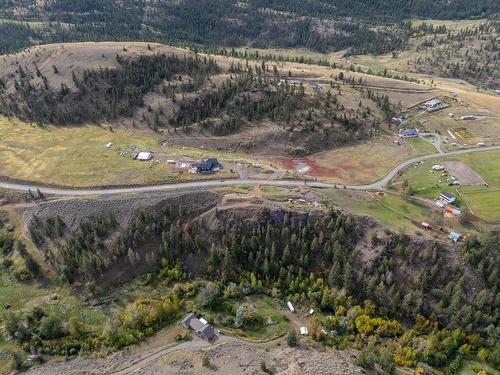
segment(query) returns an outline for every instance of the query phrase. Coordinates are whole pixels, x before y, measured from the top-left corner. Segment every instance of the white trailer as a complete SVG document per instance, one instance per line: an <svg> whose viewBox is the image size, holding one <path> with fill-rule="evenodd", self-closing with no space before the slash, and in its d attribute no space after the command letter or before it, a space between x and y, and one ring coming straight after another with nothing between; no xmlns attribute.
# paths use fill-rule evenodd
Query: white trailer
<svg viewBox="0 0 500 375"><path fill-rule="evenodd" d="M291 312L294 313L295 311L295 310L291 302L289 301L288 300L287 305L288 307Z"/></svg>

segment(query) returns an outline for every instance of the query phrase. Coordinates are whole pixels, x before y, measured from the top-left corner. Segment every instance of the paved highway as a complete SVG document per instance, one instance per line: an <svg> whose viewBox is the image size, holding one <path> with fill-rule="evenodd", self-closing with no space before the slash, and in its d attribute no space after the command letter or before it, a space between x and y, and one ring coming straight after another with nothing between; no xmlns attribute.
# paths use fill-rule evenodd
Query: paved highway
<svg viewBox="0 0 500 375"><path fill-rule="evenodd" d="M172 184L165 184L130 187L105 188L85 189L77 189L40 186L35 184L19 182L0 181L0 188L22 191L31 191L35 192L39 189L42 193L47 194L73 196L98 195L104 195L159 191L177 191L215 187L242 185L255 185L294 186L304 186L306 183L302 180L276 180L254 179L229 179L225 180L218 180L200 181ZM440 157L495 150L500 150L500 145L495 146L479 147L448 152L444 154L440 153L426 155L417 157L404 161L396 166L383 178L373 183L364 185L345 185L345 189L356 190L363 190L382 189L402 170L418 162ZM335 184L312 181L308 181L307 186L325 188L344 187L344 184Z"/></svg>

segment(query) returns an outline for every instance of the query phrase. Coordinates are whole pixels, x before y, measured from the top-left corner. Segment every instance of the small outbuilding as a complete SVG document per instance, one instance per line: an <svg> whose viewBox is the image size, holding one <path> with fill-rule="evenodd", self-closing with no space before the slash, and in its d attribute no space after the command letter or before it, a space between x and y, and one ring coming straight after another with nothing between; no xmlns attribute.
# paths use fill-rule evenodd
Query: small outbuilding
<svg viewBox="0 0 500 375"><path fill-rule="evenodd" d="M438 207L443 208L445 208L447 204L447 202L441 199L439 199L435 201L435 205Z"/></svg>
<svg viewBox="0 0 500 375"><path fill-rule="evenodd" d="M300 331L301 335L306 336L308 335L308 331L307 327L300 327Z"/></svg>
<svg viewBox="0 0 500 375"><path fill-rule="evenodd" d="M463 115L465 116L461 116L460 119L463 120L473 120L477 117L474 115Z"/></svg>
<svg viewBox="0 0 500 375"><path fill-rule="evenodd" d="M152 153L150 152L141 152L137 155L136 159L142 161L147 161L152 159L153 157Z"/></svg>
<svg viewBox="0 0 500 375"><path fill-rule="evenodd" d="M462 235L461 234L457 232L451 231L448 236L449 238L455 242L457 242L461 239Z"/></svg>
<svg viewBox="0 0 500 375"><path fill-rule="evenodd" d="M445 169L444 166L437 164L432 166L432 170L437 171L443 171Z"/></svg>
<svg viewBox="0 0 500 375"><path fill-rule="evenodd" d="M461 211L455 208L451 207L447 207L446 210L446 212L450 213L455 216L457 216L461 215Z"/></svg>
<svg viewBox="0 0 500 375"><path fill-rule="evenodd" d="M287 305L288 307L291 312L294 313L295 311L295 310L291 302L289 301L288 300Z"/></svg>
<svg viewBox="0 0 500 375"><path fill-rule="evenodd" d="M321 91L322 89L321 85L315 82L310 82L309 85L309 87L313 90L317 92Z"/></svg>
<svg viewBox="0 0 500 375"><path fill-rule="evenodd" d="M396 116L391 118L391 124L396 125L400 125L404 122L404 118L401 116Z"/></svg>

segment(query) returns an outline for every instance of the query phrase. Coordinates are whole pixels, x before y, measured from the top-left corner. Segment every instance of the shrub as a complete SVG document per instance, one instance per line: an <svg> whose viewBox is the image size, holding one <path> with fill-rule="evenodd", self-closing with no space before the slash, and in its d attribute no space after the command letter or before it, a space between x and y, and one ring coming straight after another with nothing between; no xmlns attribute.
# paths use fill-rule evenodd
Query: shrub
<svg viewBox="0 0 500 375"><path fill-rule="evenodd" d="M54 315L50 315L42 318L40 322L39 333L40 337L44 339L54 339L59 338L65 335L65 331L61 323L60 318Z"/></svg>
<svg viewBox="0 0 500 375"><path fill-rule="evenodd" d="M287 343L289 347L293 347L297 346L298 342L297 337L295 330L291 329L288 334L287 339Z"/></svg>

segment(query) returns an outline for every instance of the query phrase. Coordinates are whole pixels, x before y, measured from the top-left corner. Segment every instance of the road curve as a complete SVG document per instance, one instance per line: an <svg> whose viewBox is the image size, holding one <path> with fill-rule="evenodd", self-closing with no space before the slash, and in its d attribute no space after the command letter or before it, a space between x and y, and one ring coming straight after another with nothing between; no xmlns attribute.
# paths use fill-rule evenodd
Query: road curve
<svg viewBox="0 0 500 375"><path fill-rule="evenodd" d="M196 181L192 182L129 187L78 189L63 188L40 186L29 183L0 181L0 188L22 191L31 191L35 192L38 190L45 194L72 196L99 195L107 195L129 193L151 192L158 191L179 191L183 190L240 185L268 185L292 187L293 186L304 186L306 183L302 180L276 180L254 179L228 179L222 180ZM442 154L443 153L429 154L413 158L402 162L389 171L383 178L373 183L362 185L352 185L336 184L312 181L307 181L307 186L322 188L329 188L340 187L352 190L368 190L384 188L400 171L415 163L439 157L451 156L476 152L482 152L500 149L500 145L495 146L481 147L467 149L463 149Z"/></svg>

